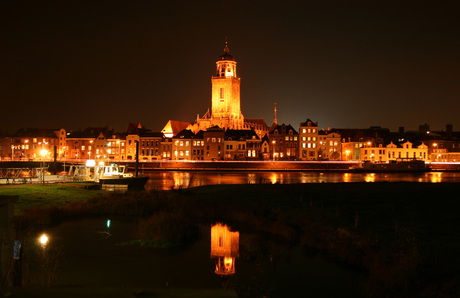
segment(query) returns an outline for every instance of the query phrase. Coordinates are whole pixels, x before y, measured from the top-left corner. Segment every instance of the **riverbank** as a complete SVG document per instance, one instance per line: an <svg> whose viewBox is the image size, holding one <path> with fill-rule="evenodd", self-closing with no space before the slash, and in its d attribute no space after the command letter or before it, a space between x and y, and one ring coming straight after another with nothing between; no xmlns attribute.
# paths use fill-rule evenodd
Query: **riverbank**
<svg viewBox="0 0 460 298"><path fill-rule="evenodd" d="M242 235L260 235L257 241L241 244L240 258L251 261L275 260L287 252L279 248L300 245L310 255L319 254L352 270L358 270L365 273L367 277L362 287L363 296L403 296L449 297L458 292L460 260L458 253L460 242L457 211L460 206L460 201L453 194L458 193L458 183L324 183L320 184L267 184L210 186L170 191L113 193L109 196L75 201L64 206L25 210L17 220L24 227L29 226L27 222L34 223L34 229L41 223L46 224L93 216L115 216L135 219L140 223L154 218L153 224L166 230L170 227L187 227L198 224L209 225L214 222L225 222ZM241 296L261 295L276 297L282 294L267 281L268 276L261 273L254 277L234 276L228 285ZM262 244L268 239L276 240L276 250Z"/></svg>

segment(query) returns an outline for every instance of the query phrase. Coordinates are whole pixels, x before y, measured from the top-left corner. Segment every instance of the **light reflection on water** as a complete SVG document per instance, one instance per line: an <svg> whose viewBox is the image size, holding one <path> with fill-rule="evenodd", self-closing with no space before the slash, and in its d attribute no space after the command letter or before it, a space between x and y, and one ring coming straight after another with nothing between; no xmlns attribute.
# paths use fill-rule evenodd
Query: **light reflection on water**
<svg viewBox="0 0 460 298"><path fill-rule="evenodd" d="M209 185L232 184L258 184L267 183L272 184L311 183L373 182L423 182L428 183L451 182L460 182L460 173L450 172L407 173L362 173L314 172L203 172L171 171L169 172L156 172L144 173L150 178L146 186L146 190L164 190L185 188Z"/></svg>
<svg viewBox="0 0 460 298"><path fill-rule="evenodd" d="M166 287L181 289L185 288L216 289L223 287L223 276L236 275L235 288L241 289L247 285L249 295L260 290L268 292L275 288L280 293L291 292L282 297L301 297L307 287L311 296L332 297L349 292L351 297L358 297L363 277L360 273L340 267L321 258L319 254L307 255L301 247L286 246L284 242L279 243L254 234L247 234L240 239L240 231L234 231L222 224L207 226L200 226L200 235L210 234L210 237L202 237L185 249L170 249L147 248L134 245L124 245L133 239L136 223L104 218L94 218L77 221L70 221L49 229L46 233L52 235L49 248L43 251L51 252L54 245L63 251L59 256L48 255L50 260L61 266L54 286L64 288L117 288L121 285L128 289L147 288L158 289ZM46 265L40 274L55 274ZM240 259L240 250L253 252ZM33 239L37 241L41 234L34 234ZM111 237L104 236L110 229ZM42 268L41 263L33 264ZM251 293L248 286L254 287Z"/></svg>

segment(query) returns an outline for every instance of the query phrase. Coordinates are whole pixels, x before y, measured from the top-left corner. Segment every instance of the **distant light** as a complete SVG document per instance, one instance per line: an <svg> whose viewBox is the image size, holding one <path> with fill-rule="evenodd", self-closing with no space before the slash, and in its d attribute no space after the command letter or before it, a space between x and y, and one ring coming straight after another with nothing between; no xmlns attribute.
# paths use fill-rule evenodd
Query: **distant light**
<svg viewBox="0 0 460 298"><path fill-rule="evenodd" d="M109 218L107 221L107 228L110 228L111 222L111 221Z"/></svg>
<svg viewBox="0 0 460 298"><path fill-rule="evenodd" d="M86 162L86 166L88 167L92 167L96 165L96 164L95 160L87 160Z"/></svg>
<svg viewBox="0 0 460 298"><path fill-rule="evenodd" d="M47 235L46 234L42 234L39 239L39 241L43 246L47 246L45 245L47 244L49 239Z"/></svg>
<svg viewBox="0 0 460 298"><path fill-rule="evenodd" d="M427 131L427 134L430 134L430 131Z"/></svg>

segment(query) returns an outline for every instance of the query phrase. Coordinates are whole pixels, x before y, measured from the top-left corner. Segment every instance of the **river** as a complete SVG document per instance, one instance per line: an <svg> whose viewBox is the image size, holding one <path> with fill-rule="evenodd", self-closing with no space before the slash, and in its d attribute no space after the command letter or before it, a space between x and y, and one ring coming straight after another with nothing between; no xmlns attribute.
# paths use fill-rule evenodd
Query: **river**
<svg viewBox="0 0 460 298"><path fill-rule="evenodd" d="M147 295L151 289L184 289L198 295L199 291L224 288L229 290L217 294L232 292L236 289L250 296L261 296L269 291L273 297L301 297L306 289L311 296L318 297L356 297L360 295L364 274L344 268L326 260L318 253L299 246L292 247L284 242L273 242L253 234L237 233L236 250L233 260L234 271L229 274L218 274L216 267L217 257L213 251L211 226L200 226L200 239L189 247L182 249L156 249L122 244L133 239L134 223L114 219L96 218L67 222L45 230L46 243L38 241L44 237L40 232L29 239L37 245L28 245L28 255L33 247L35 258L30 268L38 267L38 276L24 276L24 280L31 280L34 285L54 274L54 269L59 268L56 289L71 289L75 298L78 293L92 293L104 288L103 295L107 295L111 289L120 289L116 297L132 297L134 292L142 289ZM45 268L39 263L46 263Z"/></svg>
<svg viewBox="0 0 460 298"><path fill-rule="evenodd" d="M193 187L209 185L232 184L237 184L278 183L282 184L303 183L325 183L370 182L421 182L426 183L455 182L460 182L460 172L438 172L416 173L352 173L330 172L235 172L182 171L168 171L166 172L146 172L142 174L151 177L145 186L146 190L164 190Z"/></svg>

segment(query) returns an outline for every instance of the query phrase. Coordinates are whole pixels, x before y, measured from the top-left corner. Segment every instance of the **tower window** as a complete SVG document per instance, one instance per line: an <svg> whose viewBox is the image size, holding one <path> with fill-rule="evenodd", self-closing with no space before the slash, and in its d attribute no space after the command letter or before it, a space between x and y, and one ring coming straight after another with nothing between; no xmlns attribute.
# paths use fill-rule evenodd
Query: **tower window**
<svg viewBox="0 0 460 298"><path fill-rule="evenodd" d="M220 88L220 99L224 99L224 88Z"/></svg>

